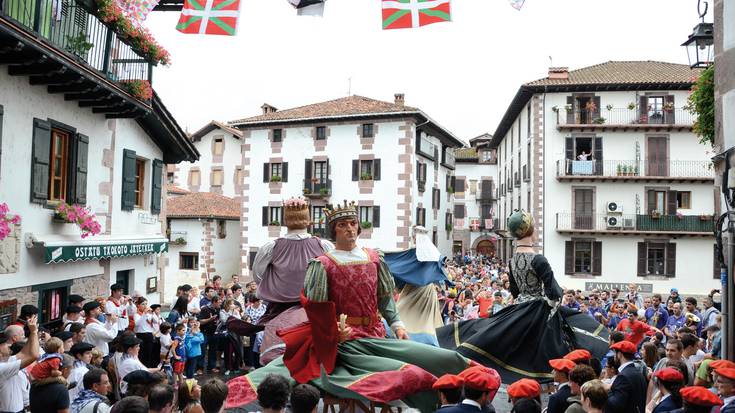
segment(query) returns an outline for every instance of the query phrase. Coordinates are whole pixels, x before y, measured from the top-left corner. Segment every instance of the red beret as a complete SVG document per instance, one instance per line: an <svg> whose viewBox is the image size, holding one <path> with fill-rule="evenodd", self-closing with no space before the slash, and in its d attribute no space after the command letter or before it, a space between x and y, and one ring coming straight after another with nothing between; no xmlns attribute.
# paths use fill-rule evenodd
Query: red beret
<svg viewBox="0 0 735 413"><path fill-rule="evenodd" d="M684 387L680 390L680 394L683 400L689 404L708 407L722 405L723 401L713 393L706 388L701 386L692 386L688 387Z"/></svg>
<svg viewBox="0 0 735 413"><path fill-rule="evenodd" d="M539 383L534 380L524 378L515 382L507 387L507 392L510 397L514 399L523 398L534 398L540 396L541 390Z"/></svg>
<svg viewBox="0 0 735 413"><path fill-rule="evenodd" d="M718 375L726 378L731 380L735 380L735 368L729 368L725 367L727 368L719 368L714 371L718 374Z"/></svg>
<svg viewBox="0 0 735 413"><path fill-rule="evenodd" d="M499 374L495 370L482 366L474 366L476 367L471 367L465 370L458 375L460 378L464 379L465 386L473 389L490 392L497 391L501 383Z"/></svg>
<svg viewBox="0 0 735 413"><path fill-rule="evenodd" d="M715 360L710 363L709 366L712 369L731 368L735 368L735 362L733 362L729 360L722 359L720 360Z"/></svg>
<svg viewBox="0 0 735 413"><path fill-rule="evenodd" d="M465 380L457 375L445 374L438 379L432 386L432 390L451 389L460 389L464 384Z"/></svg>
<svg viewBox="0 0 735 413"><path fill-rule="evenodd" d="M663 381L668 382L683 382L684 378L683 374L678 370L674 368L668 367L670 368L665 368L654 373L654 376Z"/></svg>
<svg viewBox="0 0 735 413"><path fill-rule="evenodd" d="M576 366L575 362L569 359L563 358L565 359L553 359L548 361L552 369L562 372L569 372Z"/></svg>
<svg viewBox="0 0 735 413"><path fill-rule="evenodd" d="M624 353L632 354L636 353L637 349L635 345L632 342L624 340L613 344L610 348L611 349L620 351Z"/></svg>
<svg viewBox="0 0 735 413"><path fill-rule="evenodd" d="M571 352L564 356L564 359L573 361L574 363L578 363L581 361L591 360L592 356L589 351L582 349L578 349Z"/></svg>

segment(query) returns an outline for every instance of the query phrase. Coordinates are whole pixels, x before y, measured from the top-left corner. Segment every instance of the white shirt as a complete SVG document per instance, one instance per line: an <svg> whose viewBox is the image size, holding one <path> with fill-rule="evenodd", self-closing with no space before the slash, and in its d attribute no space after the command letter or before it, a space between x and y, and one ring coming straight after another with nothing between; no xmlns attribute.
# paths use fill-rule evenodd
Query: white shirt
<svg viewBox="0 0 735 413"><path fill-rule="evenodd" d="M24 409L24 400L28 400L30 385L25 372L20 369L22 363L16 356L12 356L5 362L0 363L0 411L9 412L18 412Z"/></svg>
<svg viewBox="0 0 735 413"><path fill-rule="evenodd" d="M360 247L355 247L352 251L347 251L335 249L329 252L331 256L335 258L340 264L351 263L349 262L368 261L368 256L364 249Z"/></svg>
<svg viewBox="0 0 735 413"><path fill-rule="evenodd" d="M252 268L255 280L258 284L262 281L262 277L266 271L268 266L271 262L272 258L272 252L275 245L275 241L270 241L259 248L259 249L254 260ZM312 235L308 233L306 229L302 230L289 230L286 235L281 238L292 240L300 240L312 238ZM330 241L320 238L322 249L326 252L333 250L334 246Z"/></svg>
<svg viewBox="0 0 735 413"><path fill-rule="evenodd" d="M482 406L480 404L473 400L469 399L464 399L461 403L461 404L465 404L477 407L478 409L482 410Z"/></svg>
<svg viewBox="0 0 735 413"><path fill-rule="evenodd" d="M172 344L172 340L169 334L162 334L160 337L160 354L166 356L168 355Z"/></svg>
<svg viewBox="0 0 735 413"><path fill-rule="evenodd" d="M154 324L153 325L155 316L153 314L149 313L140 314L136 312L134 316L135 323L134 332L137 333L152 333L155 331Z"/></svg>
<svg viewBox="0 0 735 413"><path fill-rule="evenodd" d="M76 320L67 320L63 323L65 323L64 331L70 331L71 326L76 323L77 324L83 324L84 320L81 318L80 318Z"/></svg>
<svg viewBox="0 0 735 413"><path fill-rule="evenodd" d="M735 403L735 395L728 397L723 399L723 404L721 408L720 407L720 411L727 405L733 403Z"/></svg>
<svg viewBox="0 0 735 413"><path fill-rule="evenodd" d="M188 312L193 314L197 314L201 311L199 297L195 296L196 297L189 297L189 301L187 306L187 310Z"/></svg>
<svg viewBox="0 0 735 413"><path fill-rule="evenodd" d="M695 364L700 362L704 359L705 355L703 351L698 349L696 353L690 356L689 357L688 359L690 363Z"/></svg>
<svg viewBox="0 0 735 413"><path fill-rule="evenodd" d="M127 383L123 380L126 375L134 371L141 370L147 370L147 367L141 363L137 357L128 356L124 356L121 362L117 366L118 375L120 382L120 388L122 393L125 394L127 391Z"/></svg>
<svg viewBox="0 0 735 413"><path fill-rule="evenodd" d="M80 361L76 361L72 370L68 378L68 383L76 383L75 387L69 390L69 397L70 401L73 401L81 390L84 389L83 382L83 377L89 370L85 364Z"/></svg>
<svg viewBox="0 0 735 413"><path fill-rule="evenodd" d="M80 411L80 413L93 413L95 404L97 404L97 401L91 401L85 405L84 406ZM108 413L111 409L111 408L106 402L102 401L102 402L98 404L97 411L97 413Z"/></svg>
<svg viewBox="0 0 735 413"><path fill-rule="evenodd" d="M109 355L109 348L108 343L114 339L117 335L117 325L109 322L103 323L96 319L92 319L90 323L86 325L86 334L83 341L93 345L105 355Z"/></svg>
<svg viewBox="0 0 735 413"><path fill-rule="evenodd" d="M107 299L105 309L106 313L111 314L117 315L119 317L117 323L117 331L123 331L128 328L129 322L127 316L127 310L126 306L122 305L116 305L111 299Z"/></svg>

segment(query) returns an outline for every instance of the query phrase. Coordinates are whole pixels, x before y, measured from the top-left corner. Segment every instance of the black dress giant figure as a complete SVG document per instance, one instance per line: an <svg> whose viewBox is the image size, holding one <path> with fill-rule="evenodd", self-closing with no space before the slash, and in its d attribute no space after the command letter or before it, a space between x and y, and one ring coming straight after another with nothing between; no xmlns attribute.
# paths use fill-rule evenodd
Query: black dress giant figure
<svg viewBox="0 0 735 413"><path fill-rule="evenodd" d="M561 306L562 290L555 279L551 267L544 256L533 252L533 221L530 214L518 210L508 220L508 227L517 239L517 249L510 262L510 289L515 299L513 304L487 318L464 321L436 329L440 347L456 350L463 355L498 371L504 383L510 383L521 378L529 378L544 382L552 382L552 377L548 360L561 358L575 348L585 348L600 360L608 350L608 334L606 329L589 315Z"/></svg>

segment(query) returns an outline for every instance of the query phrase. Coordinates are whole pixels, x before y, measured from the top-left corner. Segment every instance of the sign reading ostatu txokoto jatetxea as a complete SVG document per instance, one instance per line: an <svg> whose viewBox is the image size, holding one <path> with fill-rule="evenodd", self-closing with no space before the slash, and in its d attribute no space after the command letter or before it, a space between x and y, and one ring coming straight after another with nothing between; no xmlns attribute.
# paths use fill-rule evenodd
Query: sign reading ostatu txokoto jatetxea
<svg viewBox="0 0 735 413"><path fill-rule="evenodd" d="M45 246L45 264L69 262L84 260L96 260L141 255L159 254L168 251L168 242L164 241L158 241L154 242L137 242L99 245L91 245L49 246Z"/></svg>

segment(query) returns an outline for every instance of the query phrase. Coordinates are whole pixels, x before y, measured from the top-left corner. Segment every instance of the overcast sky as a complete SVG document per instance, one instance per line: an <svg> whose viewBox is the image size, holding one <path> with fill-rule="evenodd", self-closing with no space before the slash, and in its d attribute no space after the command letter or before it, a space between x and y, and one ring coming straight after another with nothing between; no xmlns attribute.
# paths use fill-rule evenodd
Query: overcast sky
<svg viewBox="0 0 735 413"><path fill-rule="evenodd" d="M179 12L153 12L146 22L157 39L172 55L172 67L155 69L153 85L180 124L192 132L213 119L224 121L260 114L260 105L266 102L283 109L347 96L350 77L351 93L392 102L394 92L406 93L406 105L419 107L437 121L465 141L484 132L493 132L521 83L546 77L551 55L554 66L567 66L574 69L612 60L656 60L687 64L686 50L680 46L698 21L695 0L527 0L521 12L513 9L506 0L452 0L452 22L429 25L421 28L383 31L381 27L381 5L379 0L327 0L324 18L298 16L286 0L242 0L241 15L237 37L192 35L181 34L175 30Z"/></svg>

